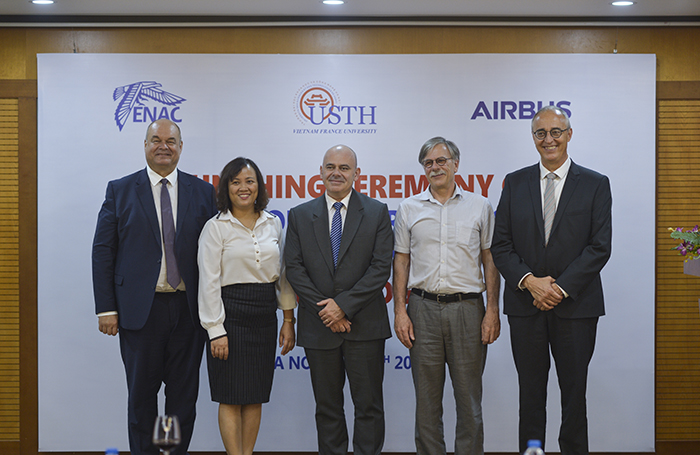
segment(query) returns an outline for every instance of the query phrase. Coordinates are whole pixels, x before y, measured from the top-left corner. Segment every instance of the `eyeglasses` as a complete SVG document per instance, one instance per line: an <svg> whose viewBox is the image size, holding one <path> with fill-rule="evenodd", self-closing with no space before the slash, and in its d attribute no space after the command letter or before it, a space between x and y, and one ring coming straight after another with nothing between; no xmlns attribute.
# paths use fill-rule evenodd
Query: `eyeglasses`
<svg viewBox="0 0 700 455"><path fill-rule="evenodd" d="M558 128L554 128L549 131L542 129L532 132L536 139L540 140L544 140L549 132L553 139L557 139L561 137L563 133L569 130L569 128L563 130Z"/></svg>
<svg viewBox="0 0 700 455"><path fill-rule="evenodd" d="M430 169L433 165L435 162L438 166L442 167L446 164L448 160L452 160L453 158L440 157L434 160L430 159L425 160L421 163L425 169Z"/></svg>

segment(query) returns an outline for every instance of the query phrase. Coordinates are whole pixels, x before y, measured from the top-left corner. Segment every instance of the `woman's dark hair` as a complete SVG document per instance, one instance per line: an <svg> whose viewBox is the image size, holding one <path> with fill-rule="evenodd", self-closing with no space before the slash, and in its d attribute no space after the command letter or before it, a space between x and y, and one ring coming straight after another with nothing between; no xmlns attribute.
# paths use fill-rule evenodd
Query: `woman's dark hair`
<svg viewBox="0 0 700 455"><path fill-rule="evenodd" d="M258 167L252 160L242 157L237 157L226 165L221 172L217 192L217 207L220 212L232 211L232 204L229 196L229 192L228 188L229 184L245 167L249 166L255 171L258 187L258 194L254 206L255 212L260 212L267 207L269 200L267 191L263 177Z"/></svg>

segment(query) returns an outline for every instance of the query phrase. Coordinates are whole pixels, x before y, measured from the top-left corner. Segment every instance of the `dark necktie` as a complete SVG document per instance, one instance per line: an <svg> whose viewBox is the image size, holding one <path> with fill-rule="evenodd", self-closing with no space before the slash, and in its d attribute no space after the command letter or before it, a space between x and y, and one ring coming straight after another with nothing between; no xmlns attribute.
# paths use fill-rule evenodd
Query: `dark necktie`
<svg viewBox="0 0 700 455"><path fill-rule="evenodd" d="M557 177L555 173L550 173L546 175L546 183L544 197L544 211L545 244L547 244L549 239L556 211L556 206L554 194L554 181Z"/></svg>
<svg viewBox="0 0 700 455"><path fill-rule="evenodd" d="M162 185L161 194L161 214L163 241L164 242L166 263L167 281L173 289L177 288L181 279L174 252L175 228L171 201L167 185L168 180L164 178L161 181Z"/></svg>
<svg viewBox="0 0 700 455"><path fill-rule="evenodd" d="M331 233L331 241L332 251L333 255L334 267L337 267L338 258L339 250L341 242L342 234L342 226L341 209L344 205L340 202L336 202L332 205L335 209L335 213L332 220Z"/></svg>

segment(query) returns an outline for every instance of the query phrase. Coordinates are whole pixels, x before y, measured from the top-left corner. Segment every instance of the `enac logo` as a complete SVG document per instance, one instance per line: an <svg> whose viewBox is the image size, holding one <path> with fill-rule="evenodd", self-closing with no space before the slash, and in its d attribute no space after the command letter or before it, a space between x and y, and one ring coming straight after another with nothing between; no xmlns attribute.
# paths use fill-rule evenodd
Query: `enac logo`
<svg viewBox="0 0 700 455"><path fill-rule="evenodd" d="M113 94L113 98L115 101L119 100L114 116L117 125L120 131L131 117L131 122L140 123L149 123L162 118L166 118L178 123L183 120L176 117L176 111L180 109L177 105L187 100L179 96L161 89L161 84L154 81L142 81L115 88ZM148 99L162 104L166 106L148 106L143 103Z"/></svg>
<svg viewBox="0 0 700 455"><path fill-rule="evenodd" d="M340 97L332 86L320 81L313 81L303 86L297 93L294 100L294 108L297 118L303 123L311 122L317 124L328 118L331 113L331 106L336 106L340 105Z"/></svg>

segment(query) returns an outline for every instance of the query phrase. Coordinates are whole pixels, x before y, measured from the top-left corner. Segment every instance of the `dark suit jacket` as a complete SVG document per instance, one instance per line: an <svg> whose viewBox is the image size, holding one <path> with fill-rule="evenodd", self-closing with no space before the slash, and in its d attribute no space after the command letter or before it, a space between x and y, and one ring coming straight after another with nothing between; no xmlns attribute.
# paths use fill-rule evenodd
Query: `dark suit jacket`
<svg viewBox="0 0 700 455"><path fill-rule="evenodd" d="M604 315L604 303L600 272L610 257L612 228L611 213L612 199L608 177L572 163L561 194L547 247L544 241L544 226L541 198L539 165L530 166L507 175L496 215L496 224L491 250L495 264L507 282L504 291L504 314L516 316L528 316L540 311L532 304L533 298L528 290L522 291L517 288L519 281L529 272L538 277L550 276L570 295L552 310L561 318L584 318Z"/></svg>
<svg viewBox="0 0 700 455"><path fill-rule="evenodd" d="M300 346L316 349L332 349L342 345L343 339L360 340L386 339L391 336L386 305L383 290L390 275L393 246L393 233L386 205L361 194L353 190L348 205L339 253L337 270L334 270L330 240L328 213L325 195L293 208L289 215L284 255L286 264L286 276L299 298L298 327L297 341ZM323 324L318 314L324 307L316 306L319 301L332 297L352 323L350 333L334 333Z"/></svg>
<svg viewBox="0 0 700 455"><path fill-rule="evenodd" d="M119 326L133 331L143 328L150 312L161 264L162 246L160 230L151 186L146 169L135 173L108 183L105 200L99 212L92 253L93 283L96 313L117 311L119 316ZM178 205L176 226L175 253L181 275L184 282L193 322L199 328L199 322L197 302L198 286L198 271L196 257L199 234L206 221L216 213L215 192L212 185L184 172L178 171Z"/></svg>

